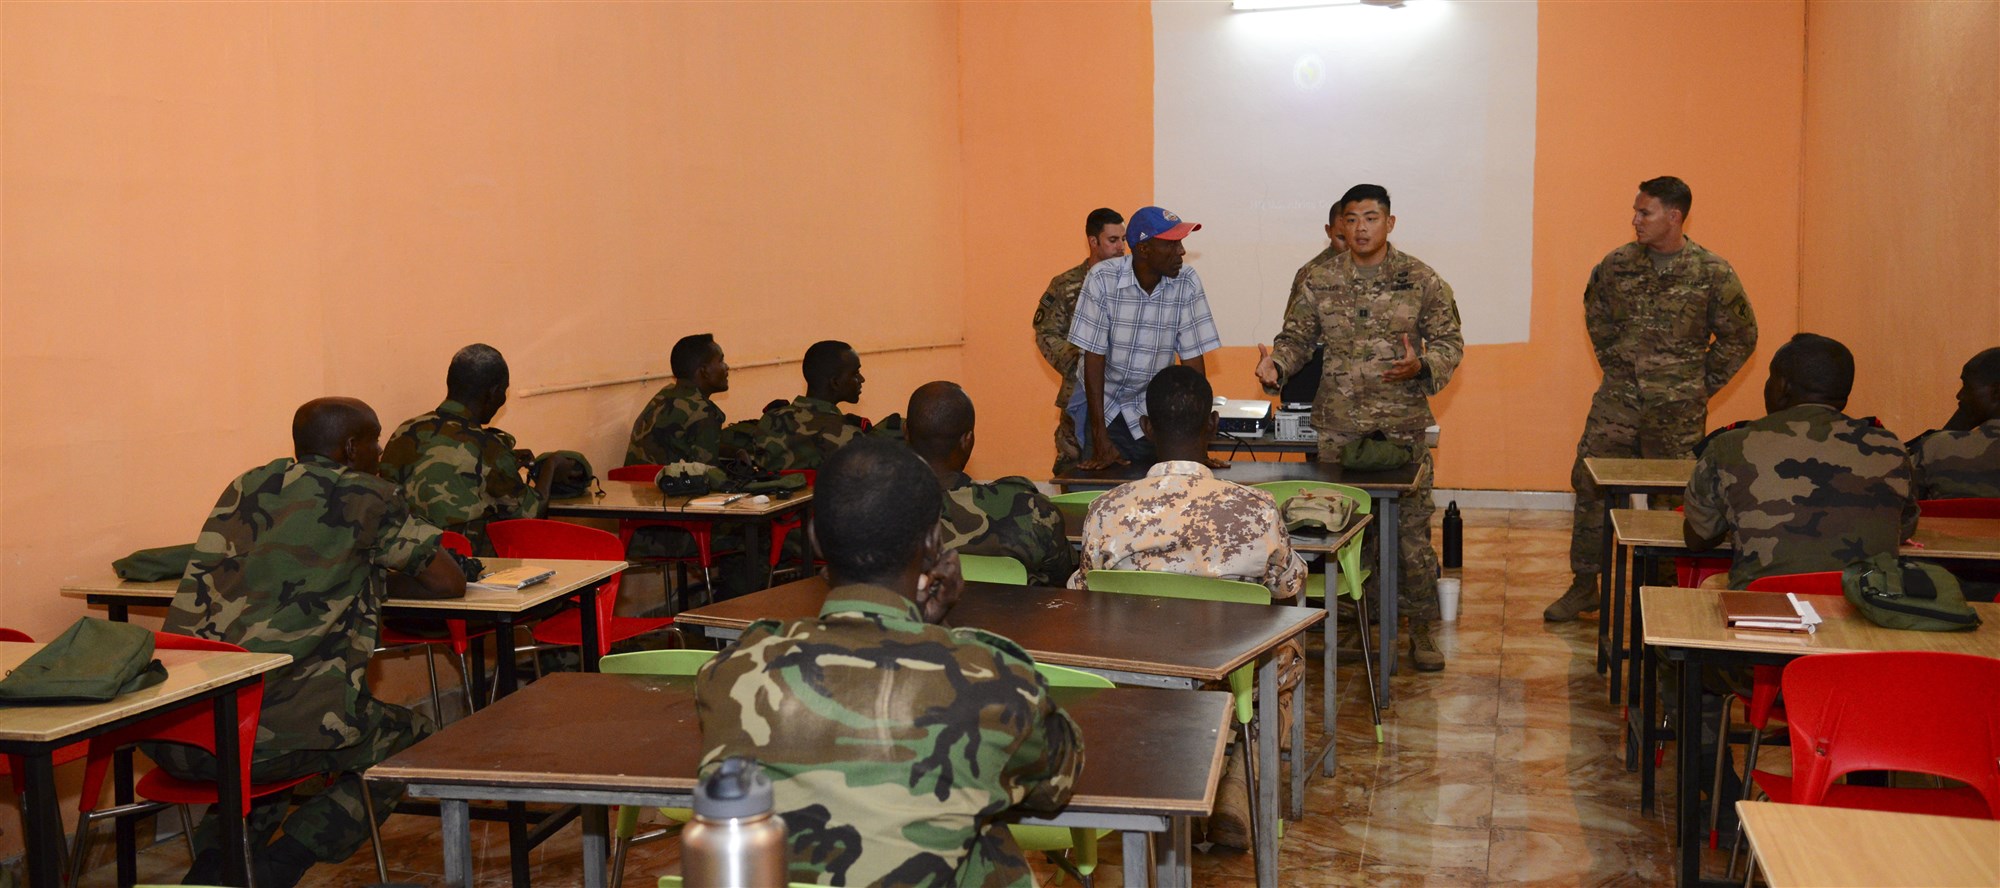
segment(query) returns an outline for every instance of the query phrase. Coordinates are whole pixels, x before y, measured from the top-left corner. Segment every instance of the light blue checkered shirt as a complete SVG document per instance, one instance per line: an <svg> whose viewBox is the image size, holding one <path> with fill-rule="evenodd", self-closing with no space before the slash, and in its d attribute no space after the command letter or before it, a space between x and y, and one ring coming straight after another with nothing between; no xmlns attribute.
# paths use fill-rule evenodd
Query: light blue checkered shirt
<svg viewBox="0 0 2000 888"><path fill-rule="evenodd" d="M1185 361L1221 347L1201 280L1193 267L1184 265L1178 277L1161 279L1152 295L1138 285L1130 255L1097 263L1083 282L1068 340L1086 352L1105 355L1104 414L1107 424L1122 416L1134 438L1141 436L1139 419L1144 413L1145 390L1154 376L1172 363L1177 353ZM1083 390L1079 365L1079 394Z"/></svg>

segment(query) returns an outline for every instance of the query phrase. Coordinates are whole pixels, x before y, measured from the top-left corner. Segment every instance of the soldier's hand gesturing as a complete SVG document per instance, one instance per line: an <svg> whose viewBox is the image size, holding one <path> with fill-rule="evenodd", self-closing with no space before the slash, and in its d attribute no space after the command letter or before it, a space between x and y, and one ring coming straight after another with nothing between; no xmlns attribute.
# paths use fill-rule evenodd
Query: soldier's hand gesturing
<svg viewBox="0 0 2000 888"><path fill-rule="evenodd" d="M1408 334L1403 334L1404 355L1392 363L1385 374L1385 380L1392 382L1404 381L1416 378L1423 369L1422 361L1412 344Z"/></svg>
<svg viewBox="0 0 2000 888"><path fill-rule="evenodd" d="M1255 372L1260 382L1266 386L1277 386L1279 381L1279 372L1272 355L1272 350L1269 345L1259 344L1258 348L1260 357Z"/></svg>

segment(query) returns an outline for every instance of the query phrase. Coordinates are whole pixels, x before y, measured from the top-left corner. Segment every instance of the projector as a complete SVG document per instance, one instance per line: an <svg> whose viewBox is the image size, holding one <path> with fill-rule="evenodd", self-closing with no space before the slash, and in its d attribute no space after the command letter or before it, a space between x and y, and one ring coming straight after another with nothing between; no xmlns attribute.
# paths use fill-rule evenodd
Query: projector
<svg viewBox="0 0 2000 888"><path fill-rule="evenodd" d="M1218 432L1225 434L1259 436L1270 428L1272 407L1271 403L1263 400L1240 400L1217 397L1215 401L1215 409L1219 417Z"/></svg>

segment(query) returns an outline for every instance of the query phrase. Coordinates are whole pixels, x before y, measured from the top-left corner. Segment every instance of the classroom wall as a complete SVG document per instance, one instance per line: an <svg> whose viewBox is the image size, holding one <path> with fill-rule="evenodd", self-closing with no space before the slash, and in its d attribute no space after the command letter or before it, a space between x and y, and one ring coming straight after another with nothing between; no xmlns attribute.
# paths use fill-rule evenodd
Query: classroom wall
<svg viewBox="0 0 2000 888"><path fill-rule="evenodd" d="M1856 353L1857 377L1850 410L1879 416L1888 428L1907 438L1942 424L1954 410L1959 369L1975 352L2000 344L2000 138L2000 3L1841 3L1813 2L1807 11L1803 231L1804 329L1838 338Z"/></svg>

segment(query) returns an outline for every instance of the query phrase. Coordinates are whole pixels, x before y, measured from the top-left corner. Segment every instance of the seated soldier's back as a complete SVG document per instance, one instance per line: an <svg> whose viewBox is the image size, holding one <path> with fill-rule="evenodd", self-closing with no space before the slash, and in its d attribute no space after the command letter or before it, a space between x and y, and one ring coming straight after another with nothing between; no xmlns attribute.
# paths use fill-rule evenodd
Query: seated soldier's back
<svg viewBox="0 0 2000 888"><path fill-rule="evenodd" d="M1307 569L1293 550L1274 499L1268 492L1220 479L1199 462L1177 460L1158 463L1149 470L1148 476L1113 489L1092 502L1084 524L1082 553L1077 571L1068 584L1073 588L1088 588L1087 572L1096 569L1162 571L1264 584L1278 600L1292 599L1302 590Z"/></svg>
<svg viewBox="0 0 2000 888"><path fill-rule="evenodd" d="M1030 585L1047 586L1066 581L1075 563L1064 529L1063 517L1052 502L1023 476L1008 476L989 483L975 483L962 472L946 486L943 523L945 547L965 554L1009 557L1021 562L1028 572Z"/></svg>
<svg viewBox="0 0 2000 888"><path fill-rule="evenodd" d="M1915 469L1917 499L2000 498L2000 420L1993 420L1972 429L1962 431L1938 430L1916 439L1911 454Z"/></svg>

